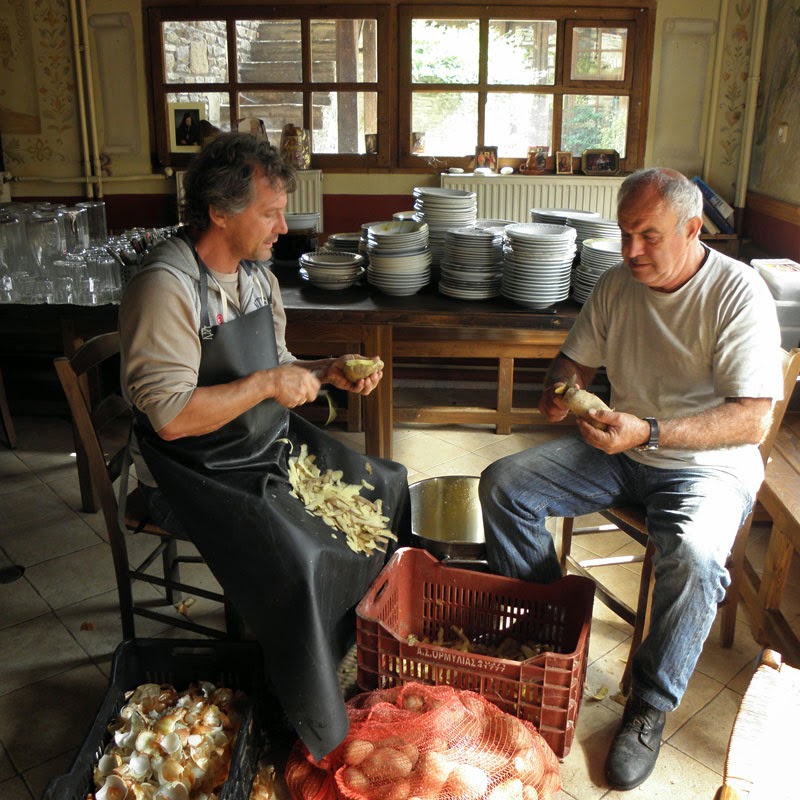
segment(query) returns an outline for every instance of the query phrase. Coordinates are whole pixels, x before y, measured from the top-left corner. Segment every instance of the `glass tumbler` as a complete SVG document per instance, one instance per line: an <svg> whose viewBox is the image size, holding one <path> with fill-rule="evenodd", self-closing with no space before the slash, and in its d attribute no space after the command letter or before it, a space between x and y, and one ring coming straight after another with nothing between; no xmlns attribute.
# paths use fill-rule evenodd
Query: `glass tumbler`
<svg viewBox="0 0 800 800"><path fill-rule="evenodd" d="M52 270L54 262L66 256L66 244L64 239L62 226L54 214L34 212L26 221L26 230L29 247L36 271L41 275L46 275Z"/></svg>
<svg viewBox="0 0 800 800"><path fill-rule="evenodd" d="M104 201L85 201L75 204L79 208L84 208L87 210L90 245L94 246L104 246L108 238L105 203Z"/></svg>

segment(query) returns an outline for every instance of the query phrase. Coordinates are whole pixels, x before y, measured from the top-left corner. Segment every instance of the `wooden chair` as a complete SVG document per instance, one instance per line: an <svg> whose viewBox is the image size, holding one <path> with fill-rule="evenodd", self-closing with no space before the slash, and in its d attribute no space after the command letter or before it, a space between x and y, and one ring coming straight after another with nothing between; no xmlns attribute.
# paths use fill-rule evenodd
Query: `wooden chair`
<svg viewBox="0 0 800 800"><path fill-rule="evenodd" d="M3 380L2 373L0 371L0 422L5 433L6 440L10 449L15 449L17 445L16 434L8 403Z"/></svg>
<svg viewBox="0 0 800 800"><path fill-rule="evenodd" d="M644 510L639 506L609 508L599 512L611 524L584 528L574 528L574 518L565 518L563 524L561 554L562 571L580 574L593 579L596 585L596 597L621 618L633 626L630 651L621 683L622 692L627 695L630 691L632 658L649 629L653 583L652 564L654 548L649 538ZM645 548L644 554L636 556L622 556L578 560L571 555L572 537L616 529L621 530ZM737 603L741 595L740 586L745 549L753 519L753 511L737 533L728 564L731 580L722 608L721 639L723 647L731 647L734 639ZM784 383L784 398L775 404L768 429L758 448L766 466L768 459L800 372L800 348L790 352L782 351ZM636 606L632 607L617 595L609 585L601 581L592 571L602 567L641 562L642 566Z"/></svg>
<svg viewBox="0 0 800 800"><path fill-rule="evenodd" d="M788 798L797 796L796 775L796 743L793 734L800 708L800 671L784 662L780 652L766 649L742 699L732 727L727 750L722 784L715 795L715 800L746 800L751 797Z"/></svg>
<svg viewBox="0 0 800 800"><path fill-rule="evenodd" d="M178 538L148 521L146 501L138 488L127 494L127 482L129 465L128 446L132 417L129 407L118 391L100 391L100 398L90 402L90 384L95 390L104 383L98 379L102 367L115 366L118 375L119 335L115 332L100 335L88 340L70 357L55 358L55 367L70 408L77 441L83 453L92 489L104 517L113 559L119 597L123 639L135 638L135 617L140 616L189 630L200 635L218 638L239 638L240 624L222 593L181 582L180 567L181 563L204 563L200 556L183 556L178 554ZM216 629L193 621L175 609L183 594L201 597L224 604L227 630ZM147 556L136 566L129 559L128 544L133 534L150 539ZM134 598L133 585L137 581L160 587L164 594L157 600L138 601ZM120 508L113 483L120 478L121 496L127 497L124 510Z"/></svg>

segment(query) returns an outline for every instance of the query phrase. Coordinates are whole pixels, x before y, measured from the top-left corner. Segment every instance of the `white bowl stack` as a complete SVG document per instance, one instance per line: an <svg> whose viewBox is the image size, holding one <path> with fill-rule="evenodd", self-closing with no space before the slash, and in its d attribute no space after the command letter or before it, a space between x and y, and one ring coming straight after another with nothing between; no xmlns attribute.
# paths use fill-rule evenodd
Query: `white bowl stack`
<svg viewBox="0 0 800 800"><path fill-rule="evenodd" d="M346 289L352 286L364 272L364 260L362 256L352 253L317 251L312 253L306 253L300 256L299 261L300 267L299 272L301 279L318 288L333 291Z"/></svg>
<svg viewBox="0 0 800 800"><path fill-rule="evenodd" d="M539 223L520 223L505 227L506 240L501 292L503 296L525 306L536 309L544 309L569 298L572 265L576 251L576 232L572 227Z"/></svg>
<svg viewBox="0 0 800 800"><path fill-rule="evenodd" d="M605 271L622 260L621 251L621 240L612 238L593 238L582 241L580 262L575 267L572 279L572 296L578 303L584 303L588 298L596 282Z"/></svg>
<svg viewBox="0 0 800 800"><path fill-rule="evenodd" d="M474 300L492 298L500 294L503 260L504 227L484 228L468 227L446 231L444 253L440 263L441 269L439 287L441 293L454 298Z"/></svg>
<svg viewBox="0 0 800 800"><path fill-rule="evenodd" d="M390 295L405 296L414 294L430 282L431 272L431 254L428 245L429 229L427 223L417 220L403 220L374 223L367 225L366 247L368 259L367 278L369 284Z"/></svg>
<svg viewBox="0 0 800 800"><path fill-rule="evenodd" d="M321 250L331 252L338 252L359 253L360 232L349 232L347 233L334 233L330 234L324 246Z"/></svg>
<svg viewBox="0 0 800 800"><path fill-rule="evenodd" d="M432 187L415 187L413 191L415 210L419 219L423 220L429 225L429 245L432 256L432 263L439 265L444 249L446 230L473 226L477 217L477 194L471 191Z"/></svg>

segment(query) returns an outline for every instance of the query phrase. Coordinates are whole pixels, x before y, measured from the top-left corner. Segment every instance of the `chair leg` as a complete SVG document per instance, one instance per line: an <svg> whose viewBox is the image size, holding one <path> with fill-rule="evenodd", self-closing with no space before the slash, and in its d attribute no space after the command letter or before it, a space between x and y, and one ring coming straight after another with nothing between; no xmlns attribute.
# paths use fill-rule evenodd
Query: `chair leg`
<svg viewBox="0 0 800 800"><path fill-rule="evenodd" d="M174 583L180 582L180 564L178 560L177 543L175 539L170 538L167 542L162 554L162 559L163 571L165 579ZM179 590L173 589L170 585L164 588L167 603L174 605L180 602L182 598L182 594Z"/></svg>
<svg viewBox="0 0 800 800"><path fill-rule="evenodd" d="M627 697L630 693L632 682L632 661L635 654L649 630L652 604L652 595L654 583L652 571L652 561L654 550L652 542L648 541L642 565L642 570L637 601L636 616L634 624L630 650L621 682L621 691Z"/></svg>
<svg viewBox="0 0 800 800"><path fill-rule="evenodd" d="M575 519L574 517L564 517L562 521L561 544L560 563L562 575L567 575L567 559L571 553L571 548Z"/></svg>
<svg viewBox="0 0 800 800"><path fill-rule="evenodd" d="M0 422L2 422L8 444L11 449L15 449L17 445L17 438L6 395L2 374L0 371Z"/></svg>

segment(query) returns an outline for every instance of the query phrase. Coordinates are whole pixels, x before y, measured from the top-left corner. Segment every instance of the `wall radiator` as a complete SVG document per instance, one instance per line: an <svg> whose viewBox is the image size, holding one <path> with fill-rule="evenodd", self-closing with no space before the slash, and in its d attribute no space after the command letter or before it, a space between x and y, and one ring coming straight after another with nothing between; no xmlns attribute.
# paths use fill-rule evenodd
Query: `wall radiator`
<svg viewBox="0 0 800 800"><path fill-rule="evenodd" d="M285 213L319 213L320 219L318 230L323 231L322 170L306 170L297 172L297 183L295 192L289 194ZM180 171L176 173L176 187L179 205L182 197L182 185L185 172Z"/></svg>
<svg viewBox="0 0 800 800"><path fill-rule="evenodd" d="M505 219L521 222L530 222L530 209L535 208L553 209L562 208L599 212L605 218L616 219L616 202L618 189L624 179L623 177L557 176L553 175L533 176L510 175L476 176L470 174L441 176L441 187L446 188L476 191L478 204L478 218L489 219Z"/></svg>
<svg viewBox="0 0 800 800"><path fill-rule="evenodd" d="M323 218L322 175L322 170L297 170L297 186L295 192L288 195L286 213L319 213L320 219L318 230L323 232L324 228Z"/></svg>

